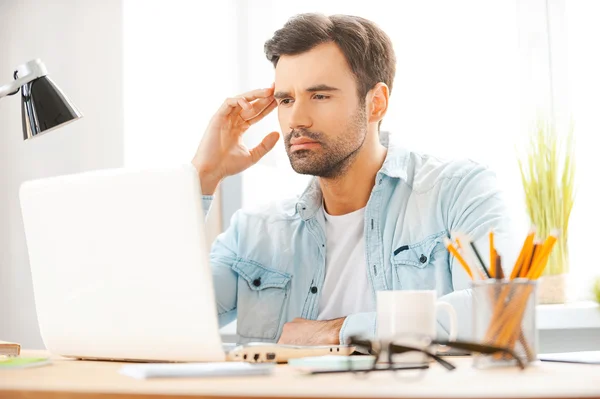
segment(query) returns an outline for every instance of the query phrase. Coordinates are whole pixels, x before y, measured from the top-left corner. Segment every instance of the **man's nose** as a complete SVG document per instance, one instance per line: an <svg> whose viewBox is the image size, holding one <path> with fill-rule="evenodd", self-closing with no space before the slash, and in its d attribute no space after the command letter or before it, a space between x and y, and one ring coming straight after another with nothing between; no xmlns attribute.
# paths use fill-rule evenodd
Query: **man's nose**
<svg viewBox="0 0 600 399"><path fill-rule="evenodd" d="M291 130L294 130L302 128L310 128L312 125L312 120L307 105L303 104L303 103L300 99L292 104L292 109L290 114L290 118L288 122L288 125Z"/></svg>

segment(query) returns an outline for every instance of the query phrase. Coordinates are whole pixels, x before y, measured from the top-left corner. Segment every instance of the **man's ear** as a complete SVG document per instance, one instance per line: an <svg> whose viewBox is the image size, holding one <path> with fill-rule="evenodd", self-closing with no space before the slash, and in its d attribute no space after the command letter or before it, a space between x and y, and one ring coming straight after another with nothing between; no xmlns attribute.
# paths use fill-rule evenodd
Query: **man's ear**
<svg viewBox="0 0 600 399"><path fill-rule="evenodd" d="M371 89L367 95L367 105L368 123L377 123L381 121L385 115L387 111L389 99L389 89L387 85L383 82L379 82Z"/></svg>

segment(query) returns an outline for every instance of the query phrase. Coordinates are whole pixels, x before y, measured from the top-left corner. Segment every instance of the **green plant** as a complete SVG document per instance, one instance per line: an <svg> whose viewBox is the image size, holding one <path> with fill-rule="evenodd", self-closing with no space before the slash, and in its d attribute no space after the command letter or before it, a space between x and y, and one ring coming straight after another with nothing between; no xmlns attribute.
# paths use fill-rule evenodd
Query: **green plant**
<svg viewBox="0 0 600 399"><path fill-rule="evenodd" d="M593 287L593 292L595 300L600 304L600 277L597 277L595 281L595 283Z"/></svg>
<svg viewBox="0 0 600 399"><path fill-rule="evenodd" d="M546 122L540 121L530 135L526 156L518 159L525 196L527 212L540 237L546 237L554 227L560 230L559 238L550 256L544 275L554 275L568 272L569 267L568 258L568 230L569 220L575 199L574 184L575 173L574 140L572 124L564 141L560 142L553 124Z"/></svg>

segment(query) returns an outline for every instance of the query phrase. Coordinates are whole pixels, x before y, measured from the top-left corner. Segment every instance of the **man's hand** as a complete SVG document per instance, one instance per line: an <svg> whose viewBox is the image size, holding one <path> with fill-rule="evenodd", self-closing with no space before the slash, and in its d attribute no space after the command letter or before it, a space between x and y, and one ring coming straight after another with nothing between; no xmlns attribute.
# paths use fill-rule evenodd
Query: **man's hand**
<svg viewBox="0 0 600 399"><path fill-rule="evenodd" d="M296 318L292 321L284 324L282 334L278 342L279 344L302 345L339 345L339 333L346 317L336 319L321 321L308 320L300 318Z"/></svg>
<svg viewBox="0 0 600 399"><path fill-rule="evenodd" d="M254 90L236 97L227 99L212 118L200 143L192 162L198 171L203 195L212 195L220 181L226 177L240 173L257 162L269 151L273 148L279 138L279 132L272 132L265 137L259 145L252 149L248 149L243 143L242 136L250 126L261 120L276 108L277 104L273 96L274 87Z"/></svg>

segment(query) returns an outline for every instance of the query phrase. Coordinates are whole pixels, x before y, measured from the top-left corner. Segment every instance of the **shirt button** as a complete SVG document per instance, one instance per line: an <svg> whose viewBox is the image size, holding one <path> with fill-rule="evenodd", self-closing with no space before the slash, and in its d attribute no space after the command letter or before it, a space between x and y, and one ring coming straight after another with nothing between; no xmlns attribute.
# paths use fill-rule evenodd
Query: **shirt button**
<svg viewBox="0 0 600 399"><path fill-rule="evenodd" d="M253 285L256 287L259 287L261 284L261 280L262 279L258 278L253 281Z"/></svg>
<svg viewBox="0 0 600 399"><path fill-rule="evenodd" d="M311 293L315 294L319 291L318 290L316 286L312 286L314 287L311 287Z"/></svg>
<svg viewBox="0 0 600 399"><path fill-rule="evenodd" d="M420 262L422 263L426 263L428 259L424 254L422 254L419 259Z"/></svg>

